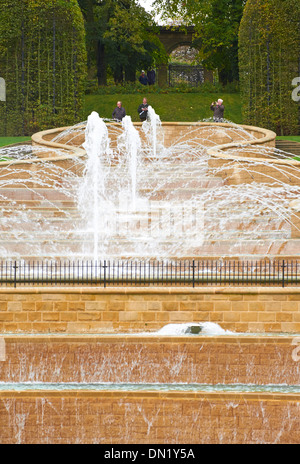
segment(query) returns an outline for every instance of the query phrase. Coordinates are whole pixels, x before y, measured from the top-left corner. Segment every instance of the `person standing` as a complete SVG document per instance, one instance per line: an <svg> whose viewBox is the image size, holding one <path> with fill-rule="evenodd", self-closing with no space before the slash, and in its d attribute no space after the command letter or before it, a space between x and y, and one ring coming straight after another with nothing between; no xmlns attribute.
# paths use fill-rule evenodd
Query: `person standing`
<svg viewBox="0 0 300 464"><path fill-rule="evenodd" d="M117 102L117 107L114 109L112 114L112 118L118 121L122 121L126 114L125 110L122 106L122 102L120 101Z"/></svg>
<svg viewBox="0 0 300 464"><path fill-rule="evenodd" d="M155 78L156 76L155 71L156 70L152 69L147 72L148 85L154 85L155 83Z"/></svg>
<svg viewBox="0 0 300 464"><path fill-rule="evenodd" d="M211 109L213 112L213 118L214 122L223 122L225 108L223 104L223 100L222 99L218 99L218 101L211 104Z"/></svg>
<svg viewBox="0 0 300 464"><path fill-rule="evenodd" d="M146 121L148 114L148 103L146 98L143 98L143 103L139 105L138 110L139 116L141 121Z"/></svg>
<svg viewBox="0 0 300 464"><path fill-rule="evenodd" d="M146 76L144 71L142 70L141 74L139 78L139 82L144 85L147 85L148 83L148 81L147 76Z"/></svg>

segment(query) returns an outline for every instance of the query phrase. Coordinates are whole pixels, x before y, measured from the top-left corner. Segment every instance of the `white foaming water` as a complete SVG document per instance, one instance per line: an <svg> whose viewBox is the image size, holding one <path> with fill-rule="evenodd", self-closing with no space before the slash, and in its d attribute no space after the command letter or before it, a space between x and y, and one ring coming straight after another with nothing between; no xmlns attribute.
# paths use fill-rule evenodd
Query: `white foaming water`
<svg viewBox="0 0 300 464"><path fill-rule="evenodd" d="M131 180L131 202L130 206L132 209L136 209L137 191L137 182L138 166L141 161L141 142L140 137L138 132L133 125L130 116L125 116L122 121L122 126L124 130L123 134L119 138L119 142L123 143L125 149L124 153L126 153L129 159L127 165L128 163L129 176Z"/></svg>
<svg viewBox="0 0 300 464"><path fill-rule="evenodd" d="M19 258L24 256L24 243L26 243L26 255L33 258L100 259L170 259L212 256L258 256L295 255L295 244L290 242L292 217L298 212L292 209L300 194L299 182L300 174L296 163L287 166L286 160L291 160L291 155L272 148L246 145L227 150L228 159L223 165L208 150L225 141L246 143L254 137L238 126L227 127L214 125L192 126L176 137L169 146L164 146L162 125L153 108L149 107L149 118L138 131L128 116L121 125L105 121L95 112L91 114L86 124L77 125L56 136L55 141L70 145L84 138L87 157L75 155L65 164L49 160L54 157L58 160L66 155L66 151L36 146L10 147L0 150L0 156L7 157L9 161L1 167L0 178L1 226L2 238L0 253L3 258ZM265 184L250 181L258 169ZM236 184L230 180L232 175L250 180ZM244 155L247 163L230 158ZM274 168L272 161L277 159L283 160Z"/></svg>
<svg viewBox="0 0 300 464"><path fill-rule="evenodd" d="M157 335L162 335L169 336L176 335L180 336L181 335L185 335L190 332L191 327L195 327L196 326L201 328L200 333L207 335L229 335L235 333L224 329L216 323L208 322L204 322L202 323L194 323L172 324L168 324L156 332Z"/></svg>
<svg viewBox="0 0 300 464"><path fill-rule="evenodd" d="M150 104L148 107L148 113L147 120L143 124L143 129L148 139L151 148L149 152L149 157L153 156L153 160L158 157L160 158L163 156L164 148L162 126L161 121L159 115L158 116Z"/></svg>
<svg viewBox="0 0 300 464"><path fill-rule="evenodd" d="M107 127L103 120L99 117L98 113L92 112L88 119L85 134L85 141L83 145L86 151L88 156L83 178L83 182L79 191L79 206L83 212L93 232L93 256L96 261L99 255L98 243L99 245L99 232L104 230L103 220L105 216L105 211L107 202L105 185L107 177L109 174L109 167L111 152L109 149L109 140Z"/></svg>

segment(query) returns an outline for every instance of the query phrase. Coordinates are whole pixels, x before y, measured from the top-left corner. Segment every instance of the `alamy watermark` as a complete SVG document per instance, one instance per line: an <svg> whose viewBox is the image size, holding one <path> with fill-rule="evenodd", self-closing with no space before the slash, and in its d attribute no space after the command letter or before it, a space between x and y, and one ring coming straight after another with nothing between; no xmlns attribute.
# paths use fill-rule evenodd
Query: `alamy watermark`
<svg viewBox="0 0 300 464"><path fill-rule="evenodd" d="M292 353L292 357L293 361L298 362L300 361L300 337L295 337L292 341L292 346L297 346L293 349Z"/></svg>
<svg viewBox="0 0 300 464"><path fill-rule="evenodd" d="M146 233L148 238L177 237L175 239L194 238L200 246L204 238L204 219L205 215L204 206L202 202L195 203L190 201L176 202L171 203L163 201L148 201L140 203L139 198L133 208L130 201L124 202L121 199L114 215L109 211L103 211L101 215L102 229L116 236L126 234L130 239L142 236Z"/></svg>
<svg viewBox="0 0 300 464"><path fill-rule="evenodd" d="M0 361L6 361L6 345L5 340L4 338L0 338Z"/></svg>
<svg viewBox="0 0 300 464"><path fill-rule="evenodd" d="M297 77L292 80L292 86L296 86L292 93L292 100L296 102L300 102L300 77Z"/></svg>
<svg viewBox="0 0 300 464"><path fill-rule="evenodd" d="M1 78L0 76L0 101L6 101L6 84L4 78Z"/></svg>

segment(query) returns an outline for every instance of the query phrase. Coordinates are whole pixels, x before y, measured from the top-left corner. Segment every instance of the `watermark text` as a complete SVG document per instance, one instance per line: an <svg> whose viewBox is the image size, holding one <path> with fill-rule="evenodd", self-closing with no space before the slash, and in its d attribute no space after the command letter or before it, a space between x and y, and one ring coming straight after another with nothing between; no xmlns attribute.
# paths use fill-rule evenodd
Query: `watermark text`
<svg viewBox="0 0 300 464"><path fill-rule="evenodd" d="M297 346L293 349L292 353L292 357L293 361L298 362L300 361L300 337L295 337L292 341L292 346Z"/></svg>
<svg viewBox="0 0 300 464"><path fill-rule="evenodd" d="M4 78L1 78L0 76L0 101L6 101L6 84Z"/></svg>
<svg viewBox="0 0 300 464"><path fill-rule="evenodd" d="M296 86L292 93L292 100L296 102L300 102L300 76L295 78L294 78L292 82L292 86Z"/></svg>
<svg viewBox="0 0 300 464"><path fill-rule="evenodd" d="M4 338L0 338L0 361L6 361L6 345L5 340Z"/></svg>

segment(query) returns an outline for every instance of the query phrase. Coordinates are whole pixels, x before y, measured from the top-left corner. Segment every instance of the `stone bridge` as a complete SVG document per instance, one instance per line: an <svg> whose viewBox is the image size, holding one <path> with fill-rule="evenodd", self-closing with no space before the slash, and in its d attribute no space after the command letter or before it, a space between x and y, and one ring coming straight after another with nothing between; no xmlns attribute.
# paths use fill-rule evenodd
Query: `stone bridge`
<svg viewBox="0 0 300 464"><path fill-rule="evenodd" d="M158 36L164 47L168 55L169 55L177 48L184 45L192 46L195 35L195 30L193 26L189 26L184 31L180 26L172 27L160 26ZM158 73L157 80L159 85L163 86L167 85L168 81L168 65L167 63L158 67ZM205 81L213 82L213 76L211 71L205 69L204 73L204 77Z"/></svg>

